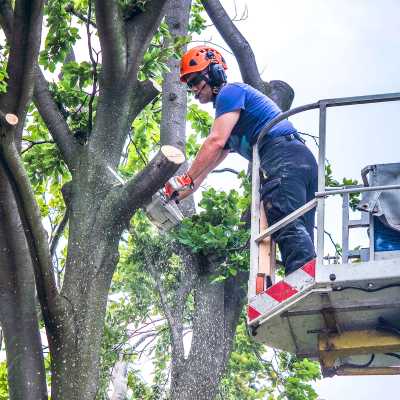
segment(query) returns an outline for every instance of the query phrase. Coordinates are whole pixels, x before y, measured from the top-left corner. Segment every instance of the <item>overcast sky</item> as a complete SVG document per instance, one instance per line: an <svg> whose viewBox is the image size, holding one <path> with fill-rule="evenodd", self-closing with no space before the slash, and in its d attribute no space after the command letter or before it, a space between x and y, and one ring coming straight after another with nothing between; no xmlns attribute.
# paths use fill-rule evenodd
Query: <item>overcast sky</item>
<svg viewBox="0 0 400 400"><path fill-rule="evenodd" d="M252 46L259 68L265 80L283 79L294 88L296 94L293 106L315 102L320 99L394 92L400 92L400 0L236 0L239 15L247 4L249 18L236 24ZM399 161L400 142L398 121L400 113L400 102L382 104L355 106L328 110L327 131L327 156L333 167L334 174L337 178L348 177L360 179L360 169L369 164ZM400 386L400 377L337 377L325 379L316 385L320 397L326 400L375 400L379 397L395 398ZM318 115L314 110L291 119L298 131L318 135ZM340 230L336 223L338 210L332 205L327 220L328 229L337 234ZM229 81L241 80L234 58L228 55ZM227 189L230 184L217 173L207 180L207 184ZM226 166L246 168L246 163L240 161L240 157L231 155L226 162ZM227 48L219 36L212 29L202 36ZM234 15L233 0L223 0L222 4ZM316 147L307 142L315 152Z"/></svg>

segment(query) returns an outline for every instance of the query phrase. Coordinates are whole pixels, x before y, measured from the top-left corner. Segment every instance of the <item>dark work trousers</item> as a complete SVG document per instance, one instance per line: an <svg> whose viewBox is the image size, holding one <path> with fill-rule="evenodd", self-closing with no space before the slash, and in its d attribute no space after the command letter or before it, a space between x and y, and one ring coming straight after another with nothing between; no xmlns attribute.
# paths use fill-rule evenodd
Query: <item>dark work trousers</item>
<svg viewBox="0 0 400 400"><path fill-rule="evenodd" d="M293 134L276 138L265 138L259 146L260 151L261 169L265 178L261 183L260 193L263 200L269 226L272 225L297 209L315 197L318 174L316 160L311 152L297 134ZM314 240L314 230L315 208L288 225L282 228L272 236L277 243L281 253L286 275L296 270L315 257Z"/></svg>

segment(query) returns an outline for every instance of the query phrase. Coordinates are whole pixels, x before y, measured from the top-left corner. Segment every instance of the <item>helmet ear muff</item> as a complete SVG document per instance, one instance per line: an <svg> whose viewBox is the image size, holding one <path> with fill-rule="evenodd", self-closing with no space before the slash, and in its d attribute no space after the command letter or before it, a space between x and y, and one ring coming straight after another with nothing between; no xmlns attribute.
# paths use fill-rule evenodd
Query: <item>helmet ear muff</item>
<svg viewBox="0 0 400 400"><path fill-rule="evenodd" d="M216 63L211 63L209 66L208 70L209 78L209 83L211 87L218 87L227 82L227 77L224 69L220 64Z"/></svg>

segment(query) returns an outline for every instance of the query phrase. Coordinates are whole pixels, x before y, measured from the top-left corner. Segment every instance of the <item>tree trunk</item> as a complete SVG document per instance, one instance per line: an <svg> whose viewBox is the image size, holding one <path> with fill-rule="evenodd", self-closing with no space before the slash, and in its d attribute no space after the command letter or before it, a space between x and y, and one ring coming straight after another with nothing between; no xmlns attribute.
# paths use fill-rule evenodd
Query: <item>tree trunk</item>
<svg viewBox="0 0 400 400"><path fill-rule="evenodd" d="M193 333L191 347L189 355L176 375L176 379L171 382L171 400L213 400L217 394L220 381L225 371L227 362L232 348L234 336L246 295L244 284L247 280L247 274L240 274L221 283L210 283L210 276L217 271L217 265L214 260L209 262L209 273L201 275L195 290L195 310L193 320Z"/></svg>
<svg viewBox="0 0 400 400"><path fill-rule="evenodd" d="M33 271L30 256L18 211L13 195L4 175L0 168L0 304L0 321L4 334L7 358L9 393L11 400L48 400L41 340L39 330L35 297L35 291Z"/></svg>
<svg viewBox="0 0 400 400"><path fill-rule="evenodd" d="M65 304L63 322L59 331L60 342L55 342L52 349L52 400L94 400L98 388L100 352L107 298L113 272L118 260L118 241L119 235L115 235L110 243L101 236L99 228L94 225L91 237L83 234L77 236L71 231L67 264L68 272L68 282L65 281L61 296L66 300ZM70 225L73 229L78 224L85 224L72 212ZM84 221L95 219L93 218L85 217Z"/></svg>

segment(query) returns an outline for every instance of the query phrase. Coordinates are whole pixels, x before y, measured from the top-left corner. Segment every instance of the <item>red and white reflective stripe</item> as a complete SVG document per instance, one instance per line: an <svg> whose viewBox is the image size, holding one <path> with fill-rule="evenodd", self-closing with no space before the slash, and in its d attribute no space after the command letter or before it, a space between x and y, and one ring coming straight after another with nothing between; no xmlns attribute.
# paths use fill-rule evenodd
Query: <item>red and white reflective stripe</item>
<svg viewBox="0 0 400 400"><path fill-rule="evenodd" d="M315 282L315 269L316 259L310 261L302 267L287 276L281 281L273 285L263 292L257 295L253 298L248 306L248 318L249 322L259 317L268 313L278 305L291 297L307 288Z"/></svg>

